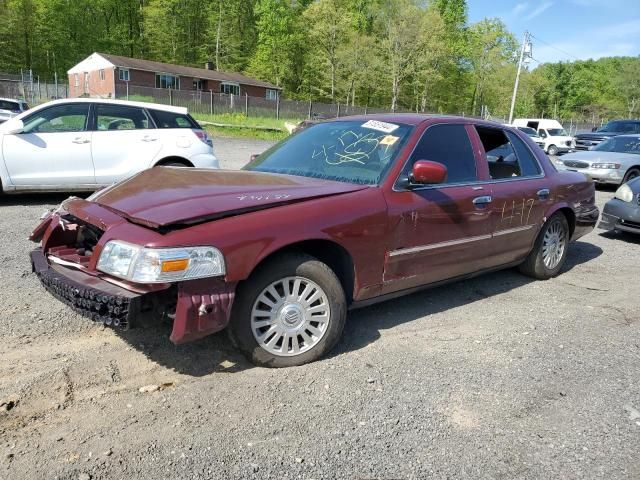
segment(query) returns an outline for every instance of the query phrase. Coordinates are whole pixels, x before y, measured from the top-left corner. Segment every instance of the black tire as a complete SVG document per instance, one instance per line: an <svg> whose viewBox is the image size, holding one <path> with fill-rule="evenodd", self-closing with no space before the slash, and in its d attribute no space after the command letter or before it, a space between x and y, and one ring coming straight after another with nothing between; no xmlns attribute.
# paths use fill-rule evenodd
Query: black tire
<svg viewBox="0 0 640 480"><path fill-rule="evenodd" d="M623 184L628 182L631 180L640 176L640 168L634 167L629 169L626 173L622 182Z"/></svg>
<svg viewBox="0 0 640 480"><path fill-rule="evenodd" d="M520 272L526 275L537 279L544 280L551 278L558 275L566 260L570 237L570 231L568 222L566 216L561 212L557 212L549 218L541 230L535 242L532 250L523 263L518 266ZM564 248L557 264L551 268L545 264L544 251L545 234L555 228L560 228L564 239Z"/></svg>
<svg viewBox="0 0 640 480"><path fill-rule="evenodd" d="M180 167L188 167L190 166L185 163L176 161L172 162L170 162L159 165L157 166L161 166Z"/></svg>
<svg viewBox="0 0 640 480"><path fill-rule="evenodd" d="M555 156L557 155L559 151L557 147L554 145L550 145L547 149L547 154L551 156Z"/></svg>
<svg viewBox="0 0 640 480"><path fill-rule="evenodd" d="M337 276L328 266L310 255L299 253L289 253L276 256L268 261L252 274L248 280L240 284L237 291L228 332L232 341L252 363L258 366L276 368L298 366L317 360L330 351L340 339L346 319L347 305L345 293ZM292 356L280 356L269 351L258 343L252 331L252 311L258 299L265 289L274 283L288 277L300 277L315 283L326 295L330 313L325 332L310 349Z"/></svg>

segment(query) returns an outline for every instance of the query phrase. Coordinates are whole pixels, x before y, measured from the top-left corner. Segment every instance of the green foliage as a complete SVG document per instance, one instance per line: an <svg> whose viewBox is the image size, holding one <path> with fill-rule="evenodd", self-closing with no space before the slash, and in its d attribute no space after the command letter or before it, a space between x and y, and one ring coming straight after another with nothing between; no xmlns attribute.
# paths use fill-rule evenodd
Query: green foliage
<svg viewBox="0 0 640 480"><path fill-rule="evenodd" d="M517 41L499 19L485 19L469 25L466 0L211 0L207 2L195 0L0 0L0 71L12 73L30 69L43 80L51 81L56 72L60 81L64 81L67 70L94 51L199 66L210 60L217 69L242 72L282 86L288 98L403 110L474 114L489 110L494 117L507 116L516 72ZM640 116L640 57L627 57L541 65L522 74L516 109L516 116L552 116L577 119Z"/></svg>

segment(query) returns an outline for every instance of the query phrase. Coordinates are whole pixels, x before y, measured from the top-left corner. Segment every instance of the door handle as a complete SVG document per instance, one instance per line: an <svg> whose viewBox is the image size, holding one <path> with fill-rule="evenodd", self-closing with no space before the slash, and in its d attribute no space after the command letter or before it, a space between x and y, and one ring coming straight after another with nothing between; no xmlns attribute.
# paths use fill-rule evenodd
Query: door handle
<svg viewBox="0 0 640 480"><path fill-rule="evenodd" d="M540 200L544 200L550 197L550 190L547 188L543 188L538 191L537 194Z"/></svg>
<svg viewBox="0 0 640 480"><path fill-rule="evenodd" d="M158 140L156 139L158 138L148 136L144 136L142 139L142 141L146 142L150 142Z"/></svg>
<svg viewBox="0 0 640 480"><path fill-rule="evenodd" d="M71 141L73 142L71 143L80 144L85 144L90 142L90 140L86 138L78 137L77 137Z"/></svg>
<svg viewBox="0 0 640 480"><path fill-rule="evenodd" d="M491 203L492 201L492 197L487 195L488 196L480 196L473 199L473 204L478 208L482 208Z"/></svg>

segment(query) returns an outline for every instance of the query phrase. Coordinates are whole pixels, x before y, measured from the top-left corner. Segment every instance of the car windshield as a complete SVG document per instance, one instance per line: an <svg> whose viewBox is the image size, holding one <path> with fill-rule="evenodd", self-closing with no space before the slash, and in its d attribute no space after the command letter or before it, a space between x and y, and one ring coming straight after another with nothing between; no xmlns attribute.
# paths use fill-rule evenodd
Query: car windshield
<svg viewBox="0 0 640 480"><path fill-rule="evenodd" d="M602 142L593 148L592 150L597 151L612 152L623 153L640 154L640 138L636 137L629 137L619 136L610 138Z"/></svg>
<svg viewBox="0 0 640 480"><path fill-rule="evenodd" d="M519 127L520 130L529 136L533 137L537 136L537 132L532 128L528 127Z"/></svg>
<svg viewBox="0 0 640 480"><path fill-rule="evenodd" d="M295 175L360 184L377 185L382 180L410 135L414 127L406 124L390 123L374 120L360 120L358 121L341 121L325 122L313 125L284 140L262 154L244 168L246 170Z"/></svg>
<svg viewBox="0 0 640 480"><path fill-rule="evenodd" d="M636 133L640 132L640 123L634 122L614 121L616 122L609 122L603 127L596 131L601 132L605 132L628 133Z"/></svg>
<svg viewBox="0 0 640 480"><path fill-rule="evenodd" d="M556 128L552 129L548 129L548 132L550 136L567 136L567 134L565 130L561 128Z"/></svg>

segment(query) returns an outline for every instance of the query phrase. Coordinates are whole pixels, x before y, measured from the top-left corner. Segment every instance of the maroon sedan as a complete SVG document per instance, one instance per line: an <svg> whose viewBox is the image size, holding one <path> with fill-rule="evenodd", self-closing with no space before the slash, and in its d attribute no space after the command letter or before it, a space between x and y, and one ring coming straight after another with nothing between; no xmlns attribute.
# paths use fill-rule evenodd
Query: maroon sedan
<svg viewBox="0 0 640 480"><path fill-rule="evenodd" d="M177 344L200 338L228 327L232 341L257 365L276 367L299 365L320 358L336 344L344 327L347 310L424 288L515 265L525 274L543 280L560 273L570 242L592 230L598 218L593 183L580 173L556 171L539 146L518 130L493 123L466 118L406 115L345 118L316 124L283 141L256 158L241 171L216 171L155 167L84 199L70 198L43 219L30 238L42 244L31 255L33 268L48 291L90 318L118 328L128 328L143 320L165 317L174 323L170 339Z"/></svg>

